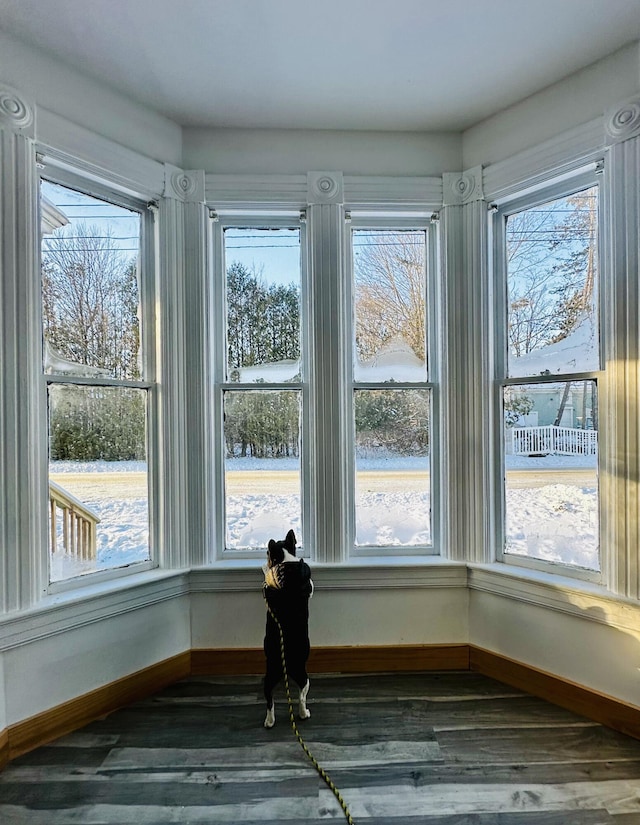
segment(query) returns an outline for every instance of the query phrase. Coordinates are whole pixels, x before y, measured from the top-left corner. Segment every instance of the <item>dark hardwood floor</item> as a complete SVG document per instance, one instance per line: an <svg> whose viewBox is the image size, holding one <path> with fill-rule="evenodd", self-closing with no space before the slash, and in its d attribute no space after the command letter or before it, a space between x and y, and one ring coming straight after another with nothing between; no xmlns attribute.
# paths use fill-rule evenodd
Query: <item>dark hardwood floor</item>
<svg viewBox="0 0 640 825"><path fill-rule="evenodd" d="M298 724L307 744L341 792L356 824L384 825L640 825L640 742L472 672L313 677L309 699L311 718ZM264 730L260 678L200 678L182 681L148 699L114 713L10 763L0 775L0 823L38 825L135 825L235 823L254 825L337 822L346 820L333 794L318 775L292 734L282 688L278 694L276 727Z"/></svg>

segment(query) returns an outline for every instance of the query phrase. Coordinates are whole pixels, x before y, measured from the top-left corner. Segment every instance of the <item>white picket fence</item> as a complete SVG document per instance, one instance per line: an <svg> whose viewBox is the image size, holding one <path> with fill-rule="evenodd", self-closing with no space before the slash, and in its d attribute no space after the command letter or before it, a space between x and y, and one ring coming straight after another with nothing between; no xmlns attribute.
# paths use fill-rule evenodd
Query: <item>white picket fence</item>
<svg viewBox="0 0 640 825"><path fill-rule="evenodd" d="M549 425L540 427L516 427L507 431L507 452L516 455L549 454L574 455L597 455L597 430L585 430Z"/></svg>

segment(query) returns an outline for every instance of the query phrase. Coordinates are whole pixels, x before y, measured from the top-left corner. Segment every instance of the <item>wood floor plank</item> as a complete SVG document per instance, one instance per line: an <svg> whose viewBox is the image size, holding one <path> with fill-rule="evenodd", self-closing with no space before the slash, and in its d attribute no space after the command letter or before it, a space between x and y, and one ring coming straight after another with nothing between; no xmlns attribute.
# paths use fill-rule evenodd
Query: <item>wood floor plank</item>
<svg viewBox="0 0 640 825"><path fill-rule="evenodd" d="M620 758L640 759L640 742L636 740L599 725L590 725L585 727L526 728L493 729L489 732L482 730L450 730L439 732L438 737L445 759L457 762L477 763L480 759L485 764L498 764L516 761L527 763L555 763L560 761L605 760Z"/></svg>
<svg viewBox="0 0 640 825"><path fill-rule="evenodd" d="M362 768L354 765L332 770L332 778L339 787L377 788L398 785L418 787L441 784L541 784L548 780L551 768L549 764L512 764L494 765L478 764L470 765L416 762L397 765L369 766ZM565 762L553 763L552 769L555 783L570 783L619 780L637 780L640 775L640 761L611 761L577 763Z"/></svg>
<svg viewBox="0 0 640 825"><path fill-rule="evenodd" d="M356 822L371 825L640 825L640 742L476 673L445 673L314 676L310 702L311 718L298 724L304 739L342 793ZM237 825L310 825L345 820L337 802L292 735L282 691L278 694L276 728L266 731L259 677L224 678L198 676L175 684L11 762L0 775L0 821L5 825L140 825L233 823Z"/></svg>

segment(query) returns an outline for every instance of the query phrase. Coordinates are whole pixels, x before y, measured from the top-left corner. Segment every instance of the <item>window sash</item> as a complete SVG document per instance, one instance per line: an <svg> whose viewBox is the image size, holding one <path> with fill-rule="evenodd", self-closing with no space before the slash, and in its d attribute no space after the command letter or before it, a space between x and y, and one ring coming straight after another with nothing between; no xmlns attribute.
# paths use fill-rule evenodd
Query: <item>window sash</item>
<svg viewBox="0 0 640 825"><path fill-rule="evenodd" d="M105 387L138 389L145 391L145 402L148 524L149 540L149 556L147 560L102 569L82 574L82 582L98 582L129 575L156 567L157 486L158 482L155 470L159 448L158 419L156 409L158 401L155 380L156 367L155 354L154 280L155 266L155 224L153 214L142 200L111 190L108 185L87 179L72 171L53 168L42 173L39 179L84 194L113 206L122 207L138 214L140 220L139 257L139 306L141 326L140 340L142 377L137 380L41 372L45 397L50 388L66 384L82 387ZM47 587L49 593L63 592L78 587L78 576L51 581L47 571ZM50 547L48 541L43 551L47 557L46 570L49 571ZM42 249L41 242L37 250L39 263ZM49 430L47 425L47 457L49 448ZM37 201L40 210L40 184ZM37 270L40 278L41 264Z"/></svg>
<svg viewBox="0 0 640 825"><path fill-rule="evenodd" d="M493 236L493 255L495 282L494 294L495 318L499 320L495 323L494 378L504 381L511 381L508 371L508 273L506 231L506 221L509 216L566 197L595 186L600 190L598 176L591 172L566 180L555 182L528 195L518 196L505 202L494 212L492 224ZM602 289L598 288L597 293L599 324L602 324ZM603 209L599 207L597 234L602 239ZM599 342L600 352L600 364L602 364L602 346L603 336L600 328ZM525 378L538 378L536 375L527 376L520 375L513 378L519 382ZM602 255L602 243L598 242L601 259ZM598 276L602 267L600 262ZM599 192L600 201L603 193Z"/></svg>
<svg viewBox="0 0 640 825"><path fill-rule="evenodd" d="M437 225L423 218L391 218L382 215L375 217L369 215L360 217L352 215L349 222L351 230L345 252L345 280L348 285L345 298L348 320L345 344L350 394L348 403L350 420L346 488L348 492L348 505L347 544L349 555L355 558L361 557L383 556L387 557L436 555L439 538L439 515L440 509L438 476L439 460L438 436L439 432L439 402L438 387L434 380L439 368L437 343L439 336L435 309L437 305L438 293L435 275L437 271ZM429 462L430 467L429 520L430 542L425 544L399 545L356 544L356 514L357 504L356 481L356 452L355 393L361 390L417 390L429 392L430 402L430 439ZM383 231L424 231L425 245L425 360L424 379L418 381L354 380L355 323L355 279L353 243L354 233L360 230Z"/></svg>
<svg viewBox="0 0 640 825"><path fill-rule="evenodd" d="M594 186L598 187L600 204L598 209L597 244L602 249L603 210L601 205L602 193L597 175L589 172L539 188L535 192L509 199L494 212L492 224L496 319L494 338L493 367L494 374L492 406L494 410L493 434L494 452L496 456L494 481L496 560L502 563L547 572L559 573L578 579L595 582L603 581L605 562L602 556L602 511L601 493L598 489L598 508L600 533L598 544L600 571L595 571L568 564L561 564L506 552L506 502L503 397L505 388L526 385L539 385L568 382L600 381L604 378L603 370L567 372L550 375L523 375L508 377L508 303L506 237L506 219L510 215L578 193ZM603 340L602 320L604 316L602 305L603 290L600 282L597 286L597 310L599 319L599 354L601 365ZM600 251L597 277L601 283L602 265L602 251ZM599 477L602 462L600 449L596 472ZM600 409L600 392L597 393Z"/></svg>
<svg viewBox="0 0 640 825"><path fill-rule="evenodd" d="M302 478L303 446L301 442L302 392L299 388L288 386L275 388L271 385L256 384L251 388L244 387L238 391L233 385L222 393L225 444L222 471L222 483L224 487L224 553L235 558L252 553L263 555L270 538L283 538L290 528L295 530L299 546L298 555L308 555L304 550L305 527L302 504ZM257 402L260 395L267 404L277 393L288 397L280 400L293 405L298 416L288 437L294 434L295 439L287 444L297 447L297 455L292 455L295 465L291 467L287 464L280 468L268 467L265 472L274 471L273 484L267 492L259 484L252 494L263 498L268 510L264 510L246 526L232 524L230 517L230 490L233 486L229 473L234 473L234 468L229 466L229 461L237 457L235 453L227 456L228 449L228 406L235 401L242 403L241 399L250 397L250 401ZM269 515L269 524L275 524L288 510L290 521L283 522L280 529L272 526L268 532L262 522L266 511ZM234 492L234 497L242 499L246 512L250 505L250 497L240 488ZM232 528L238 536L238 544L232 545L227 543ZM277 461L283 458L272 454L260 458ZM291 471L295 474L293 487L298 489L291 490ZM266 470L256 467L252 472L260 474ZM285 471L286 475L278 478L277 469ZM260 535L259 543L255 544L254 534ZM246 543L241 542L243 535L247 537ZM245 442L246 446L252 447L257 445ZM276 446L272 440L268 448ZM247 469L251 472L251 464ZM286 438L288 434L281 433Z"/></svg>
<svg viewBox="0 0 640 825"><path fill-rule="evenodd" d="M213 432L214 488L215 534L216 560L262 558L265 548L228 548L226 540L227 524L227 502L225 478L226 452L223 415L225 394L229 392L240 393L267 391L291 391L301 393L301 423L299 436L302 534L297 536L300 556L308 555L309 539L309 504L311 484L309 462L305 457L309 449L310 420L309 387L309 306L307 268L307 236L305 223L300 213L293 215L260 214L253 210L244 214L216 215L210 219L210 251L214 301L214 337L211 353L213 364L212 420ZM273 381L255 382L229 381L227 375L227 305L226 294L227 266L224 230L228 228L283 229L297 229L300 233L300 353L301 380L296 381Z"/></svg>

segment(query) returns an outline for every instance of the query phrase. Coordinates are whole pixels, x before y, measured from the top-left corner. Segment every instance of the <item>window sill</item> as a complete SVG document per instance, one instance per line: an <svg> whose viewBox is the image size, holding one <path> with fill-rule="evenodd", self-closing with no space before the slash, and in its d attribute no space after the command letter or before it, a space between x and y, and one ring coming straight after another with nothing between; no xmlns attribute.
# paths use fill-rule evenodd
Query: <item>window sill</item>
<svg viewBox="0 0 640 825"><path fill-rule="evenodd" d="M465 563L446 560L432 556L418 558L414 556L368 557L353 558L346 564L326 564L310 562L315 589L335 590L356 589L451 587L467 587L467 567ZM261 564L257 559L223 560L209 567L193 569L190 575L190 591L195 593L208 592L250 591L260 587L263 579Z"/></svg>
<svg viewBox="0 0 640 825"><path fill-rule="evenodd" d="M188 578L185 571L160 571L155 569L128 576L101 582L82 582L74 589L46 596L36 605L29 609L0 616L0 651L6 650L153 604L188 594Z"/></svg>
<svg viewBox="0 0 640 825"><path fill-rule="evenodd" d="M421 589L455 587L486 593L557 611L583 619L636 632L640 622L640 603L613 595L600 585L544 572L501 564L469 564L432 557L409 557L356 558L344 565L312 563L312 574L317 590ZM234 592L259 593L263 577L260 562L256 559L233 559L219 562L212 566L178 571L149 570L129 577L102 582L86 582L72 590L47 596L36 607L0 617L0 651L4 651L154 604L195 593Z"/></svg>
<svg viewBox="0 0 640 825"><path fill-rule="evenodd" d="M497 564L468 564L468 586L470 590L488 593L565 613L569 615L625 630L637 631L640 621L640 603L614 594L599 584L523 567Z"/></svg>

